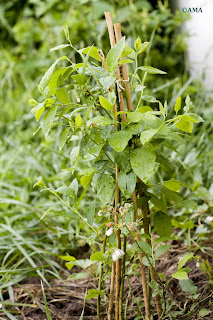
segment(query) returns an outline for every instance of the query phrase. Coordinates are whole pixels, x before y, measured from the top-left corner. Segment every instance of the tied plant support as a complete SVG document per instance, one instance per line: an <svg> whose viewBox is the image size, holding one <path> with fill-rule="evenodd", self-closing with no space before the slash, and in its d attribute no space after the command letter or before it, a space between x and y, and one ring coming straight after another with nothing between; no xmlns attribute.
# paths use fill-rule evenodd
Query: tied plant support
<svg viewBox="0 0 213 320"><path fill-rule="evenodd" d="M127 265L132 261L128 249L130 245L140 271L144 305L144 317L148 320L156 313L159 319L163 319L166 313L165 289L171 279L187 279L189 270L183 266L192 256L177 265L177 270L168 281L163 274L158 272L155 266L158 259L169 247L166 243L170 238L172 231L172 225L167 209L171 200L176 207L186 206L186 200L179 193L183 184L194 193L199 185L189 186L174 179L155 184L153 178L157 173L160 165L164 160L163 153L164 147L173 150L172 142L184 143L183 133L187 134L192 132L194 124L203 121L201 117L192 112L193 106L188 95L183 108L181 97L177 97L172 118L168 116L167 102L163 103L154 97L146 94L146 78L150 75L166 76L165 72L154 67L138 65L138 56L143 54L151 44L147 42L143 43L139 37L134 41L134 49L130 47L122 36L120 23L113 26L110 13L105 13L111 47L108 53L93 45L82 49L76 49L71 41L68 28L64 28L67 42L52 49L59 50L69 47L81 62L75 63L67 56L59 57L47 71L41 80L38 87L43 98L40 103L31 98L32 110L46 138L53 135L56 128L61 128L58 144L61 153L66 143L71 146L68 169L73 173L73 179L69 186L63 185L55 189L48 187L40 180L35 184L57 197L60 203L69 208L72 217L86 224L91 231L91 244L97 242L102 246L99 251L93 253L85 266L81 264L84 271L90 274L89 267L96 264L99 274L98 289L88 289L86 299L97 298L97 318L102 320L104 297L108 297L108 319L125 320L123 297ZM83 194L92 188L95 200L89 206L87 212L82 212L79 205L82 198L79 191L84 188ZM61 257L69 270L79 263L74 256L67 255ZM151 312L150 306L152 297L156 306L155 311ZM110 279L110 288L108 292L105 282ZM42 217L51 212L51 207ZM129 63L131 72L126 71ZM94 222L99 219L99 226Z"/></svg>

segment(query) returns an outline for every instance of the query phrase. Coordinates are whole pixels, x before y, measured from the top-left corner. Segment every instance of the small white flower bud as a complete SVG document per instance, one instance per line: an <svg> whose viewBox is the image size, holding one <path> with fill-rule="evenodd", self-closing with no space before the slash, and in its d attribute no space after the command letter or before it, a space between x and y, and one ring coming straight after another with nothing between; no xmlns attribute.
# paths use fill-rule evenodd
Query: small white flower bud
<svg viewBox="0 0 213 320"><path fill-rule="evenodd" d="M113 232L113 227L109 228L106 232L106 235L109 237Z"/></svg>
<svg viewBox="0 0 213 320"><path fill-rule="evenodd" d="M119 259L124 255L125 255L125 252L123 250L119 249L115 249L112 255L112 257L113 261L117 261Z"/></svg>
<svg viewBox="0 0 213 320"><path fill-rule="evenodd" d="M207 222L212 222L213 220L213 216L207 216L206 219Z"/></svg>
<svg viewBox="0 0 213 320"><path fill-rule="evenodd" d="M99 217L103 215L103 213L100 209L98 212L98 215Z"/></svg>

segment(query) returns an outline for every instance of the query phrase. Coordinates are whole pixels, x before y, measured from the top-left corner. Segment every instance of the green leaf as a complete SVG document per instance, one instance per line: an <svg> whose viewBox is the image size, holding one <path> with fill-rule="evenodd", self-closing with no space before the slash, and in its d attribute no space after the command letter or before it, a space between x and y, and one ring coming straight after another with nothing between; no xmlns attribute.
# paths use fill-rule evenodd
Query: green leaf
<svg viewBox="0 0 213 320"><path fill-rule="evenodd" d="M154 170L155 167L155 163L156 155L151 145L150 145L145 146L147 147L134 149L131 153L130 159L132 168L135 173L142 181L147 180Z"/></svg>
<svg viewBox="0 0 213 320"><path fill-rule="evenodd" d="M133 52L133 49L130 47L129 47L127 43L126 43L122 53L121 58L125 58L127 56L132 52Z"/></svg>
<svg viewBox="0 0 213 320"><path fill-rule="evenodd" d="M109 140L109 142L111 146L114 150L118 152L122 152L125 148L127 146L128 142L132 137L132 134L124 130L122 130L117 132L116 132L112 134Z"/></svg>
<svg viewBox="0 0 213 320"><path fill-rule="evenodd" d="M55 47L50 49L50 52L53 51L59 50L67 47L70 47L70 44L63 44L59 45Z"/></svg>
<svg viewBox="0 0 213 320"><path fill-rule="evenodd" d="M133 63L134 61L130 59L126 59L119 61L118 65L119 64L120 65L129 63Z"/></svg>
<svg viewBox="0 0 213 320"><path fill-rule="evenodd" d="M68 278L68 279L77 280L85 278L89 276L90 275L86 272L79 272L77 273L72 273Z"/></svg>
<svg viewBox="0 0 213 320"><path fill-rule="evenodd" d="M181 189L181 185L179 181L173 180L167 180L169 181L164 181L164 185L166 188L176 192L179 192Z"/></svg>
<svg viewBox="0 0 213 320"><path fill-rule="evenodd" d="M192 259L193 257L193 253L188 253L183 257L181 258L178 264L178 270L182 268L186 263L188 261Z"/></svg>
<svg viewBox="0 0 213 320"><path fill-rule="evenodd" d="M94 124L101 126L107 126L113 124L113 121L109 118L102 116L99 116L95 117L91 119L88 122L87 120L87 124L88 128L91 124L96 125Z"/></svg>
<svg viewBox="0 0 213 320"><path fill-rule="evenodd" d="M132 194L135 189L136 183L136 177L134 173L135 172L126 173L123 171L121 169L118 175L118 184L119 188L122 192L126 198L129 198Z"/></svg>
<svg viewBox="0 0 213 320"><path fill-rule="evenodd" d="M75 148L74 146L70 154L70 164L71 168L74 168L76 166L79 156L80 151L80 147L79 146L75 146Z"/></svg>
<svg viewBox="0 0 213 320"><path fill-rule="evenodd" d="M80 181L83 187L86 188L86 187L90 182L95 172L95 169L94 168L90 168L85 171L83 171L83 174L85 174L81 177ZM91 153L91 150L90 151Z"/></svg>
<svg viewBox="0 0 213 320"><path fill-rule="evenodd" d="M203 118L197 114L191 113L187 113L187 115L193 118L198 122L204 122Z"/></svg>
<svg viewBox="0 0 213 320"><path fill-rule="evenodd" d="M150 74L165 74L167 73L163 71L153 67L149 66L141 66L143 67L138 67L138 69L139 69L146 72Z"/></svg>
<svg viewBox="0 0 213 320"><path fill-rule="evenodd" d="M168 188L165 187L161 185L159 185L159 190L165 195L167 199L174 203L175 201L175 203L179 203L183 200L182 196L178 194L178 193L168 189Z"/></svg>
<svg viewBox="0 0 213 320"><path fill-rule="evenodd" d="M175 126L182 131L189 133L192 133L193 129L193 122L190 121L180 120L176 123L175 122Z"/></svg>
<svg viewBox="0 0 213 320"><path fill-rule="evenodd" d="M42 127L45 134L45 136L47 136L50 130L50 126L53 122L54 121L57 110L57 106L56 106L52 108L45 114L47 115L45 115L42 123Z"/></svg>
<svg viewBox="0 0 213 320"><path fill-rule="evenodd" d="M140 140L142 144L143 145L151 140L155 135L156 133L157 135L158 129L148 129L150 130L146 130L141 133Z"/></svg>
<svg viewBox="0 0 213 320"><path fill-rule="evenodd" d="M147 102L154 103L159 101L157 100L156 99L156 98L152 96L147 95L143 95L141 98Z"/></svg>
<svg viewBox="0 0 213 320"><path fill-rule="evenodd" d="M178 272L172 274L171 276L176 279L181 280L187 280L188 278L188 276L186 272L184 271L178 270L180 271L176 271Z"/></svg>
<svg viewBox="0 0 213 320"><path fill-rule="evenodd" d="M65 87L61 88L56 88L55 91L56 96L59 101L64 104L69 104L71 102L70 99L68 91Z"/></svg>
<svg viewBox="0 0 213 320"><path fill-rule="evenodd" d="M73 197L77 197L78 189L78 182L76 178L71 182L71 184L69 186L69 187L72 191L73 195Z"/></svg>
<svg viewBox="0 0 213 320"><path fill-rule="evenodd" d="M102 290L90 289L89 288L88 293L86 297L86 299L96 298L97 297L104 294L104 291Z"/></svg>
<svg viewBox="0 0 213 320"><path fill-rule="evenodd" d="M152 255L152 249L151 247L147 242L143 241L139 241L138 244L136 243L133 244L134 249L138 252L145 252L149 254L151 257Z"/></svg>
<svg viewBox="0 0 213 320"><path fill-rule="evenodd" d="M89 51L89 56L90 56L95 59L99 61L101 61L101 59L98 52L99 49L97 47L91 46L93 47L88 47L83 49L82 51L84 54L88 54Z"/></svg>
<svg viewBox="0 0 213 320"><path fill-rule="evenodd" d="M137 109L139 111L137 112L143 113L150 112L148 111L153 111L153 109L151 107L147 106L143 106Z"/></svg>
<svg viewBox="0 0 213 320"><path fill-rule="evenodd" d="M58 62L65 59L68 60L70 60L65 56L64 56L60 58L55 61L51 67L50 67L42 78L38 86L40 91L43 92L44 90L47 86L50 80L53 73L55 67Z"/></svg>
<svg viewBox="0 0 213 320"><path fill-rule="evenodd" d="M178 112L181 108L181 99L182 101L181 97L177 97L176 100L175 104L175 108L174 108L176 113L178 113Z"/></svg>
<svg viewBox="0 0 213 320"><path fill-rule="evenodd" d="M38 122L45 109L45 107L40 108L38 111L35 112L35 117L37 122Z"/></svg>
<svg viewBox="0 0 213 320"><path fill-rule="evenodd" d="M80 127L81 125L82 127L82 121L83 123L81 115L78 113L75 119L75 122L76 126Z"/></svg>
<svg viewBox="0 0 213 320"><path fill-rule="evenodd" d="M144 52L147 48L149 46L149 42L146 42L142 43L142 44L138 52L136 53L140 54Z"/></svg>
<svg viewBox="0 0 213 320"><path fill-rule="evenodd" d="M155 259L157 260L159 257L161 255L167 251L171 246L172 245L163 245L159 247L155 252Z"/></svg>
<svg viewBox="0 0 213 320"><path fill-rule="evenodd" d="M84 85L86 82L86 76L83 74L74 74L76 75L72 75L71 78L73 78L74 82L75 81L80 85Z"/></svg>
<svg viewBox="0 0 213 320"><path fill-rule="evenodd" d="M60 151L62 150L66 142L70 129L68 128L66 128L66 129L62 131L59 137L58 146Z"/></svg>
<svg viewBox="0 0 213 320"><path fill-rule="evenodd" d="M142 43L140 37L139 37L135 40L134 45L135 50L137 53L140 49L142 45Z"/></svg>
<svg viewBox="0 0 213 320"><path fill-rule="evenodd" d="M114 192L114 179L109 175L104 174L98 181L97 184L97 193L99 198L101 202L105 205L111 202Z"/></svg>
<svg viewBox="0 0 213 320"><path fill-rule="evenodd" d="M54 191L56 192L67 196L73 197L73 190L66 186L62 186L58 188Z"/></svg>
<svg viewBox="0 0 213 320"><path fill-rule="evenodd" d="M91 202L88 208L87 213L87 220L90 225L93 225L95 214L96 204L96 200L95 200Z"/></svg>
<svg viewBox="0 0 213 320"><path fill-rule="evenodd" d="M127 122L134 122L136 123L141 121L144 116L141 112L135 111L136 112L131 112L127 114Z"/></svg>
<svg viewBox="0 0 213 320"><path fill-rule="evenodd" d="M157 233L160 237L168 237L171 235L172 231L172 224L170 219L168 215L165 213L161 211L159 211L154 214L154 226Z"/></svg>
<svg viewBox="0 0 213 320"><path fill-rule="evenodd" d="M64 265L69 269L67 270L71 270L75 264L76 260L76 258L68 254L65 256L60 256L61 259L67 261L69 261Z"/></svg>
<svg viewBox="0 0 213 320"><path fill-rule="evenodd" d="M114 70L118 63L118 61L121 56L125 46L125 37L122 37L119 42L116 43L110 50L107 55L106 60L107 67L110 72L112 72Z"/></svg>
<svg viewBox="0 0 213 320"><path fill-rule="evenodd" d="M99 96L99 101L102 107L107 110L112 110L113 107L111 103L105 98L103 96Z"/></svg>
<svg viewBox="0 0 213 320"><path fill-rule="evenodd" d="M212 311L205 308L202 308L199 312L199 316L202 317L204 317L211 313Z"/></svg>
<svg viewBox="0 0 213 320"><path fill-rule="evenodd" d="M187 292L191 294L196 294L197 290L197 286L195 286L193 281L190 279L186 279L188 280L179 280L179 282L181 289L185 292Z"/></svg>
<svg viewBox="0 0 213 320"><path fill-rule="evenodd" d="M100 252L96 252L91 255L90 258L91 261L102 261L103 256L103 252L101 250Z"/></svg>

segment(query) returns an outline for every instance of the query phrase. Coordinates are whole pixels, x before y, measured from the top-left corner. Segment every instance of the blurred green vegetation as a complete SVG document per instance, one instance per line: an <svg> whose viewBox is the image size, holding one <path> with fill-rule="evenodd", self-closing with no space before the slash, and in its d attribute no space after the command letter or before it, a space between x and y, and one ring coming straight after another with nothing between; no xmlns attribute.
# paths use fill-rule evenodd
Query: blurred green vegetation
<svg viewBox="0 0 213 320"><path fill-rule="evenodd" d="M38 127L30 110L28 99L33 96L37 100L39 96L37 85L41 77L53 62L64 53L75 62L75 52L65 48L63 52L57 51L49 52L50 48L65 42L64 25L68 25L72 42L78 49L94 44L108 52L109 43L103 11L110 11L114 22L121 22L123 33L131 46L139 35L143 41L152 41L152 46L147 55L142 55L141 65L151 65L168 73L167 77L148 77L147 86L152 94L162 101L167 100L170 110L174 107L175 98L179 93L184 99L188 93L195 105L196 111L202 115L206 121L204 125L195 127L194 134L186 146L180 146L180 155L173 154L173 160L176 166L174 175L180 174L182 179L192 184L196 180L201 180L200 192L201 196L195 199L201 207L205 205L206 211L210 210L211 201L209 191L213 193L212 172L213 113L205 90L199 82L191 79L185 66L185 53L187 46L187 35L180 33L180 27L183 21L188 18L179 11L172 13L167 2L158 1L158 6L154 9L148 0L129 1L112 1L78 0L72 1L46 0L35 0L21 1L12 0L0 3L0 54L1 58L0 71L0 97L2 104L0 131L2 138L0 142L0 222L1 249L0 258L3 278L1 288L21 280L26 274L33 275L37 272L44 277L59 276L60 263L57 257L61 253L79 248L87 243L87 229L83 224L75 223L69 212L59 206L54 207L54 214L50 213L43 220L39 220L44 212L56 202L51 195L33 188L37 176L42 178L51 187L69 183L71 176L69 172L60 170L66 168L69 159L68 148L60 154L54 139L45 140L41 132L34 134ZM82 209L92 200L88 196L79 203ZM164 173L162 179L167 178ZM37 264L40 268L35 270Z"/></svg>

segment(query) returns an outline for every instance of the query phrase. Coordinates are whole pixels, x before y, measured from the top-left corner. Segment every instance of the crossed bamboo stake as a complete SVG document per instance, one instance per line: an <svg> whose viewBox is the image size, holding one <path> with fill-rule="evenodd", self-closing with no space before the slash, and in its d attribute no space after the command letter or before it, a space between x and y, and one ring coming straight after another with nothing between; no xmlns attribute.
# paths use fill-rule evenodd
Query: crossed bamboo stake
<svg viewBox="0 0 213 320"><path fill-rule="evenodd" d="M122 271L121 265L121 261L119 258L116 262L112 262L111 282L110 287L110 292L108 314L108 320L114 320L114 292L115 294L115 320L122 320L123 318L122 311L123 283L121 287L121 278L124 279L121 275L125 268L125 260ZM134 111L131 96L131 92L126 64L121 64L121 71L118 68L116 72L119 101L119 111L125 111L125 105L121 83L121 74L124 81L124 84L127 95L126 100L128 111ZM143 255L140 251L139 256L141 279L145 306L146 320L151 320L150 307L146 277L145 270L145 266L142 261ZM105 16L107 24L111 48L122 38L121 27L119 23L114 25L114 30L110 12L105 12ZM116 226L118 223L118 219L117 206L120 201L119 189L117 179L119 171L118 165L116 163L115 170L115 214L114 221ZM142 207L141 209L143 220L145 233L149 234L148 203ZM134 220L138 221L138 215L137 196L135 190L132 195L132 200L134 204ZM156 295L155 300L159 320L161 319L162 310L160 296ZM104 68L107 69L105 58L102 50L99 50L99 54ZM121 249L121 239L120 230L117 230L118 249ZM151 279L156 281L156 276L154 270L150 268ZM138 226L137 237L137 241L141 241L140 228ZM121 114L122 122L126 122L126 114ZM116 103L113 107L114 114L116 114L118 110ZM115 131L120 129L116 120ZM150 244L150 239L145 240ZM110 91L114 90L111 86Z"/></svg>

